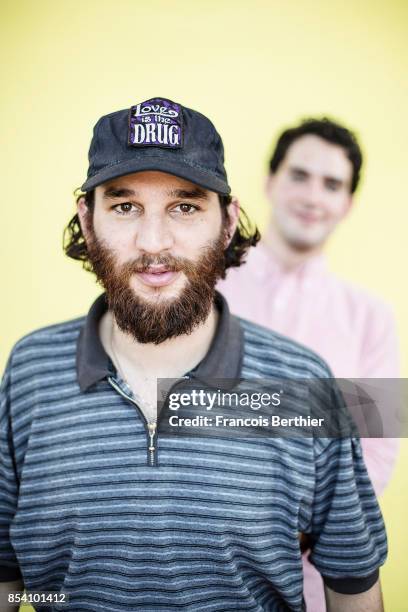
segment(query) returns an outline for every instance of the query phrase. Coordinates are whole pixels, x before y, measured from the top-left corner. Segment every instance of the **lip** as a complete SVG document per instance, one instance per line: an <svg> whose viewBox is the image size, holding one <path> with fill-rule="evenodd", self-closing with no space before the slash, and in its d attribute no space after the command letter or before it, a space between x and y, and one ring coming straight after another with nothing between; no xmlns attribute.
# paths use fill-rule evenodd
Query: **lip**
<svg viewBox="0 0 408 612"><path fill-rule="evenodd" d="M317 216L309 213L303 212L297 212L296 211L295 216L303 222L311 224L312 223L316 223L320 221L320 217Z"/></svg>
<svg viewBox="0 0 408 612"><path fill-rule="evenodd" d="M172 283L179 273L176 271L165 270L167 269L163 266L152 266L149 270L149 272L143 272L137 273L137 277L145 284L151 287L160 287L168 285Z"/></svg>

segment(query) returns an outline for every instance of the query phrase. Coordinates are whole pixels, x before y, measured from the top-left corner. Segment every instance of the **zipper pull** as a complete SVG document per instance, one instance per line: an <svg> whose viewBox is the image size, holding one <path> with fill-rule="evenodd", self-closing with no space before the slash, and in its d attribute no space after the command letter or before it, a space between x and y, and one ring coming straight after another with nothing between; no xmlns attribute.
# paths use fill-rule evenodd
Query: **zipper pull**
<svg viewBox="0 0 408 612"><path fill-rule="evenodd" d="M156 424L155 422L151 422L147 424L149 425L148 426L150 441L149 451L152 452L156 451L155 450L154 442L154 438L156 431Z"/></svg>

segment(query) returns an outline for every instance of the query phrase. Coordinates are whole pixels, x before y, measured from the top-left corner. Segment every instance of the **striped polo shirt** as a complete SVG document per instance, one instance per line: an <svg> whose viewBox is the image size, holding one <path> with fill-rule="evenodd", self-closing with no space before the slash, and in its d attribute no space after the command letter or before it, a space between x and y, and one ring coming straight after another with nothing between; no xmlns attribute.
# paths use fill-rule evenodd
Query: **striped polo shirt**
<svg viewBox="0 0 408 612"><path fill-rule="evenodd" d="M362 593L377 581L379 566L385 562L387 547L383 520L363 462L359 440L318 438L157 436L153 460L148 426L127 385L117 376L98 336L98 323L107 307L104 295L98 298L86 317L41 329L20 340L12 351L3 380L0 419L0 580L23 579L27 590L67 592L70 603L52 609L76 612L171 611L304 611L302 567L298 533L308 534L312 543L310 558L330 588L341 593ZM220 313L217 331L207 355L190 376L201 378L322 378L332 376L324 362L311 351L269 330L230 315L225 300L217 294L216 301Z"/></svg>

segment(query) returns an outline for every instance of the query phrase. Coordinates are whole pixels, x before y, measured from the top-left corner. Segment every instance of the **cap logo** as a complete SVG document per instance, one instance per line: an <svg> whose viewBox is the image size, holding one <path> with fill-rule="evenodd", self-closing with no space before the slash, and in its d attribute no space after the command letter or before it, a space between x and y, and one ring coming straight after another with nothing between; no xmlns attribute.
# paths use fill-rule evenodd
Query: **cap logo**
<svg viewBox="0 0 408 612"><path fill-rule="evenodd" d="M182 147L183 142L183 120L181 106L169 100L160 98L154 98L131 107L129 114L129 125L128 144L134 146L156 146L170 148L178 148Z"/></svg>

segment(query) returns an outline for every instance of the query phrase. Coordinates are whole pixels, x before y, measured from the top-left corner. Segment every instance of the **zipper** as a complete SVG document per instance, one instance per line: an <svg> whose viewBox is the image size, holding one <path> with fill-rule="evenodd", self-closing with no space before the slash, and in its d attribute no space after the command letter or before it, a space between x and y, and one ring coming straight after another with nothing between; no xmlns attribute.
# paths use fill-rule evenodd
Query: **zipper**
<svg viewBox="0 0 408 612"><path fill-rule="evenodd" d="M146 431L148 436L147 451L147 458L148 464L152 467L156 466L157 460L156 454L157 448L156 440L157 428L157 421L148 421L140 408L134 399L125 393L114 381L111 377L108 377L108 381L113 388L124 398L132 403L137 409L144 423Z"/></svg>
<svg viewBox="0 0 408 612"><path fill-rule="evenodd" d="M157 428L157 423L155 422L149 422L148 424L149 438L149 446L148 448L150 464L153 468L156 462L156 452L155 439Z"/></svg>
<svg viewBox="0 0 408 612"><path fill-rule="evenodd" d="M155 467L157 464L157 421L148 421L136 401L124 392L116 382L110 377L108 377L108 381L113 388L125 399L132 403L137 409L143 421L148 436L147 451L147 460L150 467ZM190 380L190 375L184 375L174 383L167 393L164 403L164 407L172 390L183 380Z"/></svg>

